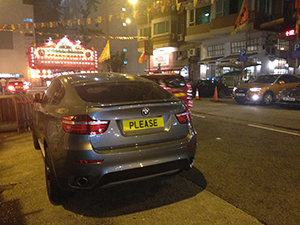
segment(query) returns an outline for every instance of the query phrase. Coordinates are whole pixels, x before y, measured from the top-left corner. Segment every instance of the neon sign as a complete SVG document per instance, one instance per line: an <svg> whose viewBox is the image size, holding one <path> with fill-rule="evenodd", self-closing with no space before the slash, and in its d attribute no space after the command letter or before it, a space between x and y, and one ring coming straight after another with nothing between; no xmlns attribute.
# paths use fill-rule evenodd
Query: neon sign
<svg viewBox="0 0 300 225"><path fill-rule="evenodd" d="M80 42L74 42L70 40L66 37L53 41L50 37L48 42L43 44L29 49L29 53L30 67L34 69L49 69L72 70L83 70L98 69L98 56L97 51L90 49L80 45Z"/></svg>

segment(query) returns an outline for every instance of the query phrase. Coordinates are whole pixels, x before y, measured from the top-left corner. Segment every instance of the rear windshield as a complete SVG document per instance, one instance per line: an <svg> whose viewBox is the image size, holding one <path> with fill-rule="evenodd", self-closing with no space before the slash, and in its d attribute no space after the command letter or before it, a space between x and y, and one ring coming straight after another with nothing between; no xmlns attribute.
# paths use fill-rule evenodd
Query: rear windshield
<svg viewBox="0 0 300 225"><path fill-rule="evenodd" d="M172 88L176 88L185 87L186 85L185 79L183 77L179 77L177 78L168 78L164 79L164 81L167 87Z"/></svg>
<svg viewBox="0 0 300 225"><path fill-rule="evenodd" d="M173 95L156 84L151 82L123 82L121 83L102 83L92 84L81 86L75 86L76 91L82 99L88 102L97 102L105 104L123 103L130 102L158 101L174 100Z"/></svg>
<svg viewBox="0 0 300 225"><path fill-rule="evenodd" d="M23 84L23 82L21 81L11 81L7 84L12 85L17 85L22 86Z"/></svg>
<svg viewBox="0 0 300 225"><path fill-rule="evenodd" d="M264 76L258 77L255 81L254 79L253 83L273 83L276 79L278 76L272 75L270 76Z"/></svg>
<svg viewBox="0 0 300 225"><path fill-rule="evenodd" d="M186 86L186 83L184 78L182 77L172 77L163 79L163 80L161 79L149 77L146 78L149 79L163 86L165 86L169 88L181 88Z"/></svg>

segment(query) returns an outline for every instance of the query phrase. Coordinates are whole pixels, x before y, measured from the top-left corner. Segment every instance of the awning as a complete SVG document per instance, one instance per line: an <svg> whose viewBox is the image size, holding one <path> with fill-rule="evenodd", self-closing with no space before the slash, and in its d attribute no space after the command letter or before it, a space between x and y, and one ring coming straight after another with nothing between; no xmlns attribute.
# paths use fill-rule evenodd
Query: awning
<svg viewBox="0 0 300 225"><path fill-rule="evenodd" d="M219 62L226 62L237 61L240 55L230 55L225 57Z"/></svg>
<svg viewBox="0 0 300 225"><path fill-rule="evenodd" d="M218 67L230 67L234 68L241 69L248 67L261 65L262 64L258 64L253 62L241 62L235 61L237 62L231 62L219 64Z"/></svg>
<svg viewBox="0 0 300 225"><path fill-rule="evenodd" d="M230 62L235 61L233 62L237 61L240 56L239 54L231 54L233 55L221 56L205 58L204 59L199 61L200 65L202 63L221 63ZM248 53L247 56L249 59L252 56L258 54L256 53Z"/></svg>
<svg viewBox="0 0 300 225"><path fill-rule="evenodd" d="M199 61L199 63L206 63L215 62L220 60L224 58L224 55L223 57L221 56L216 56L218 57L214 57L204 58L204 59Z"/></svg>

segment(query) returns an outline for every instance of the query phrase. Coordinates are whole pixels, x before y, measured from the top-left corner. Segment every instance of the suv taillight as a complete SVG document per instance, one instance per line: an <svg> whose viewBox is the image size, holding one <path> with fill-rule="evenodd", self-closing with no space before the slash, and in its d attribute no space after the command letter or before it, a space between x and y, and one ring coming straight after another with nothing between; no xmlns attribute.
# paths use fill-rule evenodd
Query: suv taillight
<svg viewBox="0 0 300 225"><path fill-rule="evenodd" d="M178 118L179 123L183 124L187 123L191 121L191 114L188 108L186 108L185 112L180 113L176 114L177 120Z"/></svg>
<svg viewBox="0 0 300 225"><path fill-rule="evenodd" d="M63 130L69 133L76 134L99 134L103 133L107 130L110 121L104 120L95 120L91 119L88 115L76 115L74 116L68 116L62 117L62 124Z"/></svg>

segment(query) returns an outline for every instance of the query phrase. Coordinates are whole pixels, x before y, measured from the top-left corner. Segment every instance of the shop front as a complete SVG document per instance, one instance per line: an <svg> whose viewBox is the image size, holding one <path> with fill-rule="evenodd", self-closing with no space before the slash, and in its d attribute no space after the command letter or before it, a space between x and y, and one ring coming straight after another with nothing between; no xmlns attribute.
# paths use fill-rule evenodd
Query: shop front
<svg viewBox="0 0 300 225"><path fill-rule="evenodd" d="M184 76L188 76L188 69L186 65L180 61L177 60L177 48L171 47L165 47L167 48L162 48L154 50L153 53L150 58L150 68L144 71L150 74L158 74L156 73L165 74L176 74Z"/></svg>

